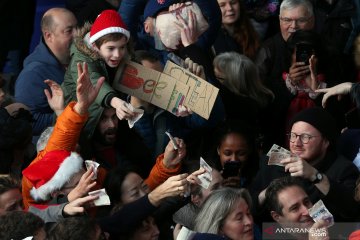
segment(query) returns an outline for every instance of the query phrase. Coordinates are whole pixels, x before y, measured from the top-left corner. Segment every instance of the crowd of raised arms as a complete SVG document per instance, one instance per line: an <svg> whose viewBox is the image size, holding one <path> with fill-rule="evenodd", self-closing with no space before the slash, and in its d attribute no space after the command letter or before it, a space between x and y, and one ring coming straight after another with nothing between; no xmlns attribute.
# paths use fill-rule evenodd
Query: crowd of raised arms
<svg viewBox="0 0 360 240"><path fill-rule="evenodd" d="M315 240L336 239L360 239L360 0L117 0L66 0L64 6L47 9L40 20L41 38L32 53L28 49L36 8L36 1L17 2L5 0L3 6L4 39L0 52L0 239L99 240L205 240L209 239L238 240L283 239ZM175 77L169 69L169 61L174 65L196 82ZM10 75L1 72L9 61L13 67Z"/></svg>

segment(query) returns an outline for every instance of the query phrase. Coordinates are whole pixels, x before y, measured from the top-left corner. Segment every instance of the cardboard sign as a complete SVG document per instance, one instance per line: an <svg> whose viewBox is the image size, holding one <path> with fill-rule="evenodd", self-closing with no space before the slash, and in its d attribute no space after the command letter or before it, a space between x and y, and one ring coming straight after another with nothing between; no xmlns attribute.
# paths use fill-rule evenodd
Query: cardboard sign
<svg viewBox="0 0 360 240"><path fill-rule="evenodd" d="M206 81L202 79L183 68L169 61L167 61L165 68L163 73L168 74L187 86L189 86L189 91L185 99L185 103L184 105L188 107L194 112L206 119L208 119L216 99L219 89L215 87Z"/></svg>
<svg viewBox="0 0 360 240"><path fill-rule="evenodd" d="M114 82L114 88L125 93L139 98L174 114L175 115L180 104L188 107L194 112L208 120L218 92L218 89L209 83L186 70L168 61L166 65L163 74L157 71L143 66L134 62L128 62L120 78Z"/></svg>

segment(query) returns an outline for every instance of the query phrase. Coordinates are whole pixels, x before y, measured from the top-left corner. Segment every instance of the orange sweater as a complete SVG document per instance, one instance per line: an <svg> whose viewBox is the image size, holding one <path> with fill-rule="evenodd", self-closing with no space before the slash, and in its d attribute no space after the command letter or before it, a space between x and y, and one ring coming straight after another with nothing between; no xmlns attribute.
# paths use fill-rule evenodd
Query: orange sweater
<svg viewBox="0 0 360 240"><path fill-rule="evenodd" d="M61 150L74 151L80 135L81 130L88 118L88 114L81 115L74 111L75 102L70 102L63 112L58 118L54 127L53 133L52 133L46 146L43 150L39 152L37 156L30 165L42 159L46 153L55 150ZM30 204L35 203L34 199L30 196L30 191L33 187L32 183L23 175L22 182L22 192L24 207L27 210Z"/></svg>

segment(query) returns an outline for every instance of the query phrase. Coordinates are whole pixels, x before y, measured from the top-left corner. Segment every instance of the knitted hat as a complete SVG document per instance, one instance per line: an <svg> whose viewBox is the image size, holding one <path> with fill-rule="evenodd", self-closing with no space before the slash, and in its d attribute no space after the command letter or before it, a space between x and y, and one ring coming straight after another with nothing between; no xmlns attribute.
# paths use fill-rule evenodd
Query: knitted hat
<svg viewBox="0 0 360 240"><path fill-rule="evenodd" d="M31 196L37 201L41 201L48 200L51 193L56 190L60 190L71 178L82 169L83 159L77 153L64 150L55 150L49 152L45 154L43 158L35 162L22 171L23 175L32 183L33 187L30 192Z"/></svg>
<svg viewBox="0 0 360 240"><path fill-rule="evenodd" d="M127 38L128 40L130 37L130 33L125 25L125 24L121 18L121 16L114 10L104 10L103 12L99 14L92 26L90 32L90 44L94 43L97 40L103 36L112 33L120 33L124 34Z"/></svg>
<svg viewBox="0 0 360 240"><path fill-rule="evenodd" d="M331 144L335 143L336 140L338 136L338 134L335 120L331 114L329 113L324 109L320 107L311 107L313 108L308 108L303 110L296 115L295 115L293 119L292 118L291 126L295 123L299 121L302 121L307 123L311 125L319 131Z"/></svg>
<svg viewBox="0 0 360 240"><path fill-rule="evenodd" d="M155 17L157 13L158 13L162 10L167 10L169 6L178 2L179 1L173 0L149 0L146 5L144 11L144 19L146 19L148 17Z"/></svg>

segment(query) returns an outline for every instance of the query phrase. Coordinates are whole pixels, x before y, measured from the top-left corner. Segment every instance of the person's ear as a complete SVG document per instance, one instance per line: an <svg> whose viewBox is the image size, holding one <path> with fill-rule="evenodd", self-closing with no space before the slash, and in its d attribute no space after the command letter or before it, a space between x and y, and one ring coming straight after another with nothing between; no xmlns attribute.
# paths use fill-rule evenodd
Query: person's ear
<svg viewBox="0 0 360 240"><path fill-rule="evenodd" d="M95 43L92 43L92 47L95 51L99 52L100 50L96 45Z"/></svg>
<svg viewBox="0 0 360 240"><path fill-rule="evenodd" d="M270 213L274 221L279 222L280 218L280 214L279 214L275 211L271 211Z"/></svg>
<svg viewBox="0 0 360 240"><path fill-rule="evenodd" d="M218 146L217 149L217 153L220 157L220 150Z"/></svg>
<svg viewBox="0 0 360 240"><path fill-rule="evenodd" d="M50 41L52 37L52 33L49 31L44 31L43 33L43 37L45 41Z"/></svg>

